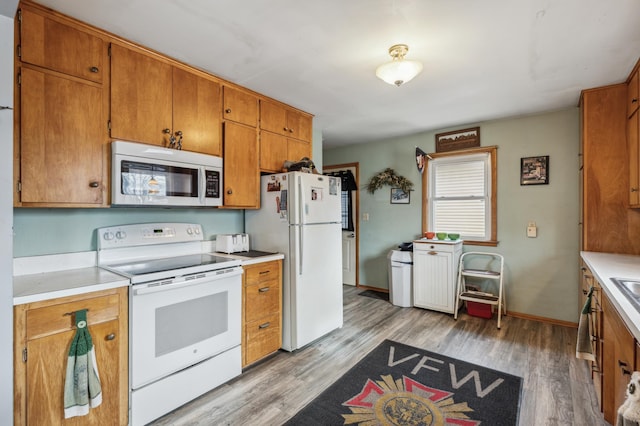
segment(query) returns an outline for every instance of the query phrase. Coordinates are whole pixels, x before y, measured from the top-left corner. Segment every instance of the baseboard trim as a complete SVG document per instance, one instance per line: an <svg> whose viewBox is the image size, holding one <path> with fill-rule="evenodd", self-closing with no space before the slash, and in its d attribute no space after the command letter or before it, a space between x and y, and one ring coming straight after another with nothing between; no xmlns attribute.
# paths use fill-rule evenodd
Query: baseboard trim
<svg viewBox="0 0 640 426"><path fill-rule="evenodd" d="M356 288L364 290L369 290L386 293L389 293L389 290L387 289L369 286L361 285L357 285Z"/></svg>
<svg viewBox="0 0 640 426"><path fill-rule="evenodd" d="M573 322L565 321L544 317L537 316L516 312L507 311L507 316L511 316L513 317L536 321L546 323L572 328L577 328L578 324Z"/></svg>
<svg viewBox="0 0 640 426"><path fill-rule="evenodd" d="M537 316L528 314L521 313L517 312L507 311L507 316L536 321L555 325L562 326L570 328L578 328L578 323ZM380 292L389 293L389 290L377 287L362 285L357 285L356 288L364 290L371 290Z"/></svg>

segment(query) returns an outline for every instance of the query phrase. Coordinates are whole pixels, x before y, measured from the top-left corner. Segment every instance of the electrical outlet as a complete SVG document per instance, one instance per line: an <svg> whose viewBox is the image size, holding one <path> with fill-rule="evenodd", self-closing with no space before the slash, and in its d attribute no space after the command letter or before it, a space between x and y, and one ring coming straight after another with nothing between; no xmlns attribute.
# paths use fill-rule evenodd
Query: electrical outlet
<svg viewBox="0 0 640 426"><path fill-rule="evenodd" d="M527 237L530 238L536 238L537 236L537 230L536 223L532 221L528 223L527 230Z"/></svg>
<svg viewBox="0 0 640 426"><path fill-rule="evenodd" d="M369 214L367 213L363 213L362 218L363 221L369 221Z"/></svg>

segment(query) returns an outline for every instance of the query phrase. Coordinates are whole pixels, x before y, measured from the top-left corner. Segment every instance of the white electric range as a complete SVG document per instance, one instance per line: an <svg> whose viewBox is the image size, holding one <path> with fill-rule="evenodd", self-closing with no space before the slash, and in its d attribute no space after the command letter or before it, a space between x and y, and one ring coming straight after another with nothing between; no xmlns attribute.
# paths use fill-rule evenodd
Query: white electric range
<svg viewBox="0 0 640 426"><path fill-rule="evenodd" d="M129 303L130 423L134 426L146 424L225 382L241 373L241 261L202 253L203 230L200 224L178 223L151 223L107 227L98 229L98 267L129 277L131 283Z"/></svg>

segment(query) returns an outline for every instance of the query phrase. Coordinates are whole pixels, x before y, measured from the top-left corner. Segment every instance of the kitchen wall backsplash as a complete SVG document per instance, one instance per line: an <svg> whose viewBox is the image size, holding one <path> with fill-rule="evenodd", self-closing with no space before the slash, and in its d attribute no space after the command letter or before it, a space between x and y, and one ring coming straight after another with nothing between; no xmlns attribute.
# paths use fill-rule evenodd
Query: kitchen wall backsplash
<svg viewBox="0 0 640 426"><path fill-rule="evenodd" d="M244 232L244 216L242 210L194 209L117 208L105 209L40 209L14 208L14 232L13 253L14 257L34 256L61 253L70 253L97 250L96 229L101 227L124 224L160 222L183 222L200 223L203 227L205 240L214 240L216 234Z"/></svg>

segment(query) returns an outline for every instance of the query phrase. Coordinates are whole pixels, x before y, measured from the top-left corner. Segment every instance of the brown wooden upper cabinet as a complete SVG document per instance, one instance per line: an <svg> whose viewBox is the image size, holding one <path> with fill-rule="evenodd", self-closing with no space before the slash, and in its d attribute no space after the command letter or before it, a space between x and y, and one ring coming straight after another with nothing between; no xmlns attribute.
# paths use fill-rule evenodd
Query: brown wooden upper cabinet
<svg viewBox="0 0 640 426"><path fill-rule="evenodd" d="M107 72L105 78L103 66L107 61L106 45L99 35L56 16L50 16L28 5L22 5L17 18L19 29L16 52L20 54L17 61L19 104L19 121L16 132L19 136L14 164L16 179L14 205L28 207L100 207L107 203L107 169L104 149L108 143L107 120L108 101L106 94Z"/></svg>
<svg viewBox="0 0 640 426"><path fill-rule="evenodd" d="M638 107L640 103L640 85L639 81L640 69L640 61L638 61L628 80L627 89L627 112L628 116L627 129L627 140L629 164L629 206L632 208L640 208L640 111Z"/></svg>
<svg viewBox="0 0 640 426"><path fill-rule="evenodd" d="M636 66L636 69L631 76L628 85L628 93L627 114L629 118L636 110L637 112L640 102L640 83L639 79L640 71Z"/></svg>
<svg viewBox="0 0 640 426"><path fill-rule="evenodd" d="M177 67L164 60L112 43L111 50L111 119L110 128L112 138L147 143L171 148L171 138L181 139L182 149L214 155L222 155L220 104L220 83Z"/></svg>
<svg viewBox="0 0 640 426"><path fill-rule="evenodd" d="M256 127L258 126L258 98L250 93L228 86L223 86L223 115L224 119L247 125L247 126Z"/></svg>
<svg viewBox="0 0 640 426"><path fill-rule="evenodd" d="M260 105L260 126L261 130L265 130L292 138L310 142L312 138L312 118L308 115L287 107L281 104L265 100L261 100Z"/></svg>
<svg viewBox="0 0 640 426"><path fill-rule="evenodd" d="M95 35L71 26L64 23L55 16L45 16L23 5L18 15L18 20L20 27L20 46L18 50L22 62L31 64L55 71L92 81L100 83L104 81L104 43L102 39Z"/></svg>
<svg viewBox="0 0 640 426"><path fill-rule="evenodd" d="M223 203L225 207L234 208L260 208L260 177L258 161L258 137L256 128L231 121L225 121L224 126L224 199Z"/></svg>

